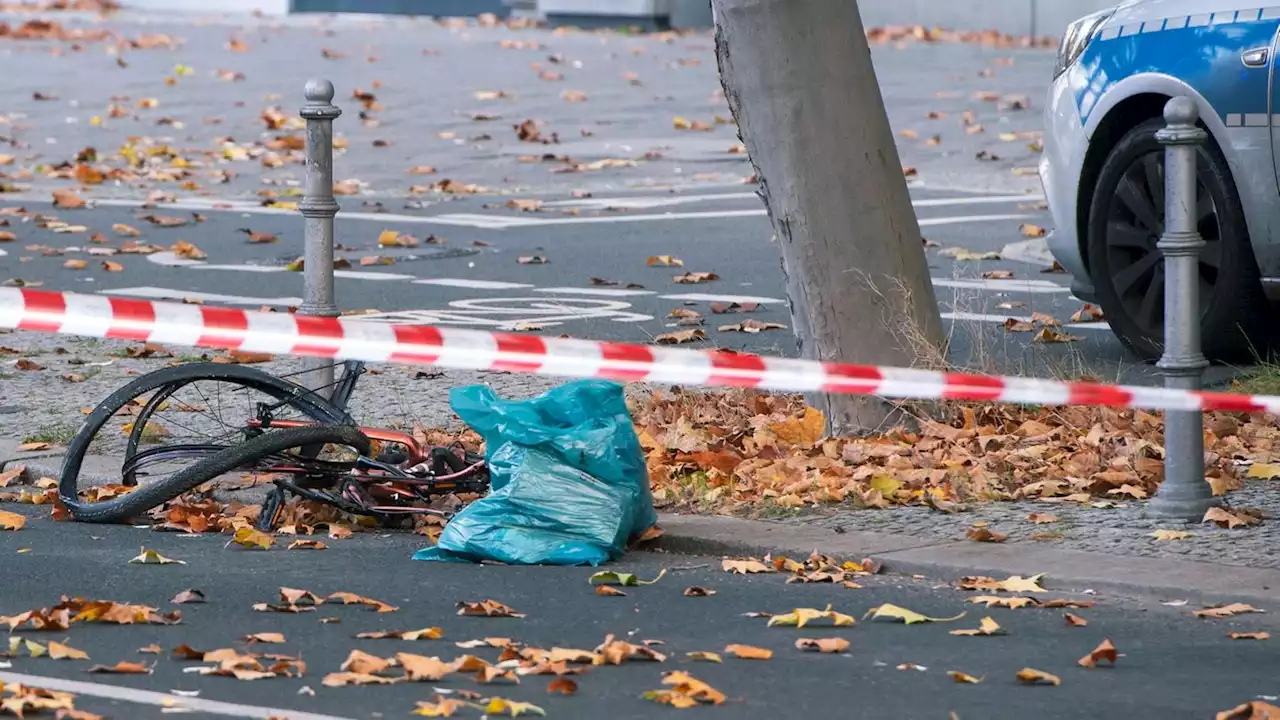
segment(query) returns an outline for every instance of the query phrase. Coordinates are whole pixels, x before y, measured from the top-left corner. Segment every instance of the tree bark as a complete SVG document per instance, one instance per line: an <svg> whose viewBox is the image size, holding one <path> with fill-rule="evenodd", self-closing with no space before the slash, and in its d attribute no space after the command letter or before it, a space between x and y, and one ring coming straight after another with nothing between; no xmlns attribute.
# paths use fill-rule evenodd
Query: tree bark
<svg viewBox="0 0 1280 720"><path fill-rule="evenodd" d="M755 170L780 249L792 319L801 356L813 359L905 367L941 358L942 328L919 229L855 0L712 0L716 19L716 51L724 91ZM826 394L817 400L834 434L874 430L892 416L893 406L877 398Z"/></svg>

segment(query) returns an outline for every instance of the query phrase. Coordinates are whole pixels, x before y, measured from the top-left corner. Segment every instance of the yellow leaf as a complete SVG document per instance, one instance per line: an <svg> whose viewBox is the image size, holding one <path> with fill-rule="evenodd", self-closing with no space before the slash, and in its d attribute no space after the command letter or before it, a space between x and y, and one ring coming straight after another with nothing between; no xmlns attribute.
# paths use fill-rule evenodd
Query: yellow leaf
<svg viewBox="0 0 1280 720"><path fill-rule="evenodd" d="M949 676L958 683L973 684L981 683L983 679L982 677L977 677L958 671L948 671Z"/></svg>
<svg viewBox="0 0 1280 720"><path fill-rule="evenodd" d="M770 618L767 624L768 627L779 626L794 626L798 628L802 628L811 621L818 620L831 620L834 626L851 626L857 623L853 617L832 610L829 604L823 611L810 608L799 608L788 614L776 615Z"/></svg>
<svg viewBox="0 0 1280 720"><path fill-rule="evenodd" d="M20 530L26 525L27 517L12 512L0 510L0 530L16 531Z"/></svg>
<svg viewBox="0 0 1280 720"><path fill-rule="evenodd" d="M1250 468L1247 474L1248 477L1258 479L1273 479L1280 478L1280 464L1253 464Z"/></svg>
<svg viewBox="0 0 1280 720"><path fill-rule="evenodd" d="M869 610L864 616L864 620L868 615L874 620L887 620L900 621L907 625L930 622L948 622L958 620L967 614L963 612L958 615L948 618L932 618L899 606L887 603Z"/></svg>
<svg viewBox="0 0 1280 720"><path fill-rule="evenodd" d="M1059 686L1061 682L1060 678L1054 675L1038 670L1031 668L1024 668L1018 672L1016 676L1018 680L1026 684L1047 684L1055 686Z"/></svg>
<svg viewBox="0 0 1280 720"><path fill-rule="evenodd" d="M975 596L967 599L968 602L978 604L985 604L988 608L995 607L1003 607L1011 609L1017 609L1025 607L1039 605L1035 599L1026 597Z"/></svg>
<svg viewBox="0 0 1280 720"><path fill-rule="evenodd" d="M47 652L47 647L31 640L24 640L24 645L32 658L44 656Z"/></svg>
<svg viewBox="0 0 1280 720"><path fill-rule="evenodd" d="M269 550L274 541L272 536L257 530L251 527L241 527L236 532L233 538L228 544L234 543L247 548L259 548L263 550Z"/></svg>
<svg viewBox="0 0 1280 720"><path fill-rule="evenodd" d="M81 660L88 660L89 656L85 652L57 642L50 642L48 648L50 658L56 660L64 659Z"/></svg>
<svg viewBox="0 0 1280 720"><path fill-rule="evenodd" d="M1191 533L1187 531L1177 531L1165 529L1158 529L1149 535L1157 541L1172 541L1185 539L1191 537Z"/></svg>
<svg viewBox="0 0 1280 720"><path fill-rule="evenodd" d="M950 634L958 636L988 636L1005 634L999 624L995 622L993 618L989 617L985 617L981 620L979 628L973 629L953 630Z"/></svg>
<svg viewBox="0 0 1280 720"><path fill-rule="evenodd" d="M889 498L902 486L902 482L892 477L885 475L875 475L869 482L870 487L880 492L884 497Z"/></svg>
<svg viewBox="0 0 1280 720"><path fill-rule="evenodd" d="M1249 633L1231 632L1227 634L1232 639L1242 639L1265 640L1270 638L1270 634L1264 631L1262 632L1253 632Z"/></svg>
<svg viewBox="0 0 1280 720"><path fill-rule="evenodd" d="M136 564L157 564L161 565L170 564L186 564L185 561L175 560L162 556L156 551L147 549L143 547L139 555L129 560L129 563Z"/></svg>
<svg viewBox="0 0 1280 720"><path fill-rule="evenodd" d="M687 657L694 661L702 661L718 663L722 663L722 659L720 655L716 653L707 651L686 652Z"/></svg>
<svg viewBox="0 0 1280 720"><path fill-rule="evenodd" d="M547 715L543 709L530 703L519 702L498 697L492 697L484 708L485 715L492 716L504 716L515 717L525 714L530 714L542 716Z"/></svg>

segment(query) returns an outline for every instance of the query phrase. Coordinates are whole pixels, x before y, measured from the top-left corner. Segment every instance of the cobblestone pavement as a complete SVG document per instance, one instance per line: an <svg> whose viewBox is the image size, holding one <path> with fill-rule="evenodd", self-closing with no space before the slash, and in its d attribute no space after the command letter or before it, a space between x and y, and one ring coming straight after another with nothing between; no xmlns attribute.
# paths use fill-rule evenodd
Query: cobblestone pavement
<svg viewBox="0 0 1280 720"><path fill-rule="evenodd" d="M1187 523L1143 518L1144 502L1127 502L1107 510L1070 503L1033 501L971 505L966 512L948 514L924 507L905 507L886 510L845 510L823 511L794 516L779 522L858 531L882 532L934 539L940 542L964 541L967 530L982 522L988 529L1008 536L1007 544L1034 543L1065 549L1134 556L1176 558L1250 567L1280 568L1280 524L1280 493L1276 493L1275 481L1247 480L1245 488L1228 494L1226 500L1231 506L1260 508L1267 519L1259 526L1226 530L1211 524ZM1186 539L1165 541L1153 539L1152 532L1161 529L1190 532ZM1058 516L1059 521L1039 525L1026 518L1032 513Z"/></svg>

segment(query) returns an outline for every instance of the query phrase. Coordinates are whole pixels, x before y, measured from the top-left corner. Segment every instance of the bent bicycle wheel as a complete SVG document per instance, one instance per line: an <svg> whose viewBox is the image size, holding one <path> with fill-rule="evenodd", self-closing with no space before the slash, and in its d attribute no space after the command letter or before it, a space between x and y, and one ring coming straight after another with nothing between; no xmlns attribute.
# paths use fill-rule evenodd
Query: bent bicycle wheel
<svg viewBox="0 0 1280 720"><path fill-rule="evenodd" d="M323 465L323 472L341 474L355 467L357 457L371 451L371 441L357 428L350 425L318 425L270 431L208 455L156 481L143 484L125 494L97 502L63 501L77 521L100 523L123 522L138 516L203 484L231 472L278 466L282 462ZM307 448L328 445L345 446L354 449L348 461L319 461L307 459Z"/></svg>
<svg viewBox="0 0 1280 720"><path fill-rule="evenodd" d="M59 495L76 519L91 513L79 496L79 477L86 453L122 458L120 472L124 486L159 484L192 463L238 445L274 427L301 424L355 425L348 415L323 398L298 385L250 367L197 363L162 369L140 377L109 396L92 411L68 447L60 478Z"/></svg>

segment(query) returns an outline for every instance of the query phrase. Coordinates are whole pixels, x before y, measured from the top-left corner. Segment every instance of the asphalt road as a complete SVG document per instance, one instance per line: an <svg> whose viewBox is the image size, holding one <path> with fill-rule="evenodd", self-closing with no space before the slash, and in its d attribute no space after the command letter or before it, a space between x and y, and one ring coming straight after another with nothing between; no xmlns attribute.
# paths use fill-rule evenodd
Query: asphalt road
<svg viewBox="0 0 1280 720"><path fill-rule="evenodd" d="M19 206L85 227L85 233L57 234L13 219L14 242L0 244L0 281L19 277L47 288L248 305L296 305L302 280L282 268L302 254L302 220L294 211L263 208L263 192L291 201L303 173L295 155L275 169L253 159L288 129L266 130L264 114L292 115L306 77L322 74L339 88L337 177L359 191L339 198L338 238L354 267L338 273L337 300L344 310L377 310L389 321L551 333L645 343L676 329L668 313L686 307L704 315L705 346L791 355L796 345L787 328L749 334L718 331L747 317L789 325L778 257L763 209L742 180L752 172L736 143L719 90L709 35L638 35L445 26L418 18L226 18L195 22L126 13L100 24L70 13L56 16L66 27L110 31L113 41L79 43L0 41L0 56L24 71L0 77L0 90L12 99L2 128L11 145L0 208ZM955 261L942 250L997 251L1024 238L1020 225L1050 226L1034 173L1041 95L1053 61L1053 53L946 43L876 46L876 65L904 164L919 170L911 185L929 250L937 295L949 330L950 361L982 372L1152 382L1155 371L1126 353L1102 323L1069 324L1082 305L1066 291L1066 276L1041 274L1041 265L1001 261ZM185 183L152 174L82 188L93 210L50 209L50 190L74 185L48 176L50 168L93 146L104 169L120 169L125 146L160 154L159 169L171 153L195 169ZM63 269L95 231L119 248L116 222L141 229L140 241L167 247L184 239L208 254L203 264L164 255L93 258L85 270ZM1034 332L1006 332L1007 319L1027 320L1042 312L1067 325L1068 343L1033 343ZM717 273L719 281L677 286L674 271L644 266L651 255L676 255L688 271ZM383 230L445 238L443 245L378 250L376 240ZM408 191L444 178L486 189L475 196ZM710 302L759 302L755 315L711 315ZM138 218L147 214L191 219L194 210L208 220L168 229ZM551 144L521 142L512 126L532 119ZM240 229L279 237L278 243L254 245ZM513 200L542 202L536 213L504 207ZM677 130L676 117L707 124L706 131ZM394 259L393 265L359 266L361 257ZM518 257L546 256L546 265L520 265ZM156 207L137 209L150 193L162 193ZM352 88L376 95L363 109ZM410 175L410 167L434 166L433 175ZM101 259L122 265L120 272L102 272ZM992 271L1012 273L1012 279L984 279ZM526 162L544 152L550 162Z"/></svg>
<svg viewBox="0 0 1280 720"><path fill-rule="evenodd" d="M653 586L628 588L626 598L597 597L588 586L589 569L431 564L408 560L420 537L366 535L334 542L325 551L245 551L217 536L187 537L119 526L61 525L40 518L19 532L0 533L0 555L6 556L0 615L55 604L61 594L148 604L163 610L182 609L182 623L174 626L73 625L69 633L18 632L19 638L64 642L89 654L89 662L18 656L0 676L9 672L96 684L81 690L77 706L120 720L162 717L156 698L128 692L105 698L110 689L199 691L199 699L236 703L246 718L305 711L333 718L404 717L435 688L472 690L538 704L552 717L664 718L672 710L641 700L643 691L660 687L662 671L681 669L723 691L730 701L712 712L746 718L855 716L892 719L961 718L1202 718L1260 695L1277 694L1270 641L1230 640L1226 632L1276 631L1272 615L1246 615L1224 620L1199 620L1185 607L1166 607L1151 599L1072 594L1055 589L1041 598L1096 599L1096 607L1071 611L1089 621L1088 627L1069 627L1059 609L985 609L965 602L966 594L924 579L888 575L867 579L857 591L829 585L786 585L778 575L733 576L720 571L718 559L632 552L616 567L648 579L665 567L669 574ZM580 688L575 697L548 697L545 677L525 677L520 685L481 685L456 676L434 684L328 688L320 683L355 648L383 657L405 651L449 660L467 651L495 661L497 650L465 651L452 643L481 637L506 636L536 647L594 648L609 633L633 641L661 639L668 661L595 668L577 678ZM245 681L183 673L193 663L136 651L154 643L168 651L183 643L202 650L225 648L301 655L308 667L304 678ZM764 619L742 617L748 612L786 613L797 607L826 607L857 616L886 601L937 618L969 613L957 622L907 626L862 620L854 628L768 629ZM278 586L366 595L401 608L381 615L358 606L336 606L301 614L252 612L254 603L275 602ZM687 651L720 651L733 642L774 650L771 661L727 659L720 665L688 660ZM523 619L458 617L455 602L494 599L528 615ZM357 632L443 627L444 639L436 641L357 640ZM1075 664L1107 637L1124 653L1114 669L1082 669ZM798 638L844 637L852 647L839 656L802 653L793 646ZM155 664L151 675L86 674L91 664L113 665L121 660ZM1060 687L1022 687L1013 676L1026 666L1061 676ZM976 627L983 616L992 616L1009 634L997 637L956 637L950 630ZM133 565L126 563L143 544L187 565ZM258 632L283 632L287 644L246 647L241 638ZM205 592L208 603L173 606L169 598L190 587ZM986 679L979 685L958 685L945 674L953 669ZM696 585L716 590L713 597L684 598L683 589ZM924 670L898 670L902 662L923 666ZM339 617L340 624L320 624L321 617ZM190 701L168 694L175 706Z"/></svg>

